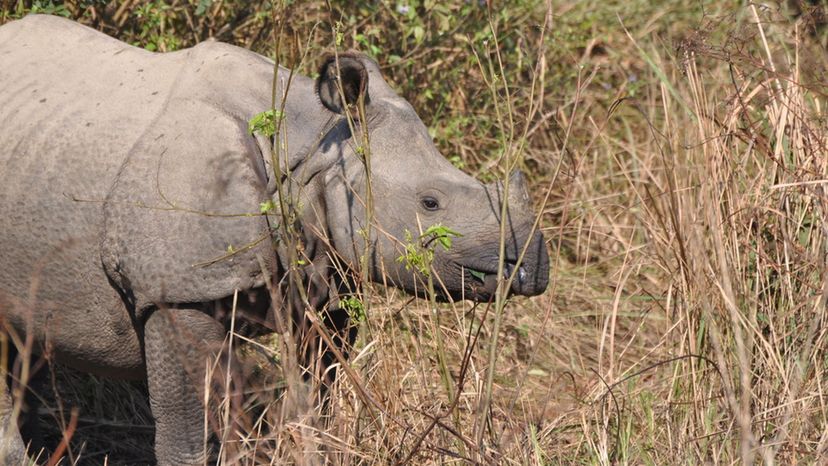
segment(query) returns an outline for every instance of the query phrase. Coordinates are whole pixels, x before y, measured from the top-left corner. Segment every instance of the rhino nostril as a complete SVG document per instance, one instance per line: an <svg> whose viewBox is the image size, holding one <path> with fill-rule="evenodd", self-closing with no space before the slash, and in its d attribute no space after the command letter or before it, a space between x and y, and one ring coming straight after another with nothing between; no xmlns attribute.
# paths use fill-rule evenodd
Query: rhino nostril
<svg viewBox="0 0 828 466"><path fill-rule="evenodd" d="M514 269L514 264L510 262L505 262L503 266L504 268L503 273L505 278L507 279L512 276Z"/></svg>
<svg viewBox="0 0 828 466"><path fill-rule="evenodd" d="M516 275L515 272L515 264L511 262L504 262L504 277L508 279L514 275L514 280L516 280L518 284L522 284L526 281L527 277L527 273L524 267L518 267Z"/></svg>
<svg viewBox="0 0 828 466"><path fill-rule="evenodd" d="M508 260L503 263L503 280L512 280L512 287L517 287L516 290L522 289L526 284L529 278L527 270L522 266L516 268L516 264ZM497 269L486 271L479 269L469 268L463 267L470 274L473 279L482 284L495 286L493 281L497 276Z"/></svg>

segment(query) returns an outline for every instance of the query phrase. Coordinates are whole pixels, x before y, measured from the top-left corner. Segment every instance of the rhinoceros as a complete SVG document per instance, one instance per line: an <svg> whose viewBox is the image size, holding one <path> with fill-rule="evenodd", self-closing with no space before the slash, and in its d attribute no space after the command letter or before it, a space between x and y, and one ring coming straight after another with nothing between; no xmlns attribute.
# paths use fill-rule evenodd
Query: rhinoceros
<svg viewBox="0 0 828 466"><path fill-rule="evenodd" d="M204 396L198 393L205 369L203 356L225 341L231 318L215 306L236 296L240 319L263 325L274 315L295 315L294 302L276 302L264 288L284 286L289 271L296 271L306 295L302 301L320 312L338 311L343 293L360 277L422 295L424 272L398 259L425 228L440 224L458 233L450 248L435 247L431 267L437 280L436 293L443 299L491 300L498 285L501 221L505 222L504 270L512 276L511 294L537 296L547 287L549 259L520 173L512 176L508 191L499 183L484 184L457 169L438 152L426 128L409 103L394 92L373 60L354 51L325 58L316 80L297 75L248 50L214 41L171 53L150 53L63 18L34 15L0 26L0 324L7 339L76 369L114 377L146 379L156 428L155 451L160 465L204 464ZM12 420L12 400L4 386L0 398L0 464L12 464L25 458L25 448ZM249 130L250 119L274 105L283 130L273 137ZM366 157L369 153L373 216L366 215ZM289 227L300 243L284 241ZM507 203L507 218L501 218L501 202Z"/></svg>

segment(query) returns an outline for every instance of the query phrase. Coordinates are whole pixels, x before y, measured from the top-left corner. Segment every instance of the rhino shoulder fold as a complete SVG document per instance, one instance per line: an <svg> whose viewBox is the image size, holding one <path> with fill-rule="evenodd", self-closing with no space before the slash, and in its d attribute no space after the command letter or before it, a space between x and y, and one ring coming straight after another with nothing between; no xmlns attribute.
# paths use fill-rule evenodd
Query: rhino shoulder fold
<svg viewBox="0 0 828 466"><path fill-rule="evenodd" d="M248 289L263 284L259 255L273 271L275 259L269 239L269 227L264 216L257 215L260 204L268 199L266 183L259 165L261 156L237 118L203 101L178 99L173 101L133 147L106 199L104 228L101 253L105 268L115 282L119 284L127 279L136 296L146 302L201 302L230 296L234 289Z"/></svg>

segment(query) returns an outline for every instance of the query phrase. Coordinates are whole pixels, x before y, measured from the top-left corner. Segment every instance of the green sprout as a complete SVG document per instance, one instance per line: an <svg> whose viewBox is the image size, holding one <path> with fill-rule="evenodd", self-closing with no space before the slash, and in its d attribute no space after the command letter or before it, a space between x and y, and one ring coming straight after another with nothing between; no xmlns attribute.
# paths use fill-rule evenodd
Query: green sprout
<svg viewBox="0 0 828 466"><path fill-rule="evenodd" d="M405 230L405 238L404 253L396 259L399 263L404 263L406 270L415 269L427 276L429 272L429 265L433 256L433 251L427 249L425 250L417 243L413 241L413 237L409 230Z"/></svg>
<svg viewBox="0 0 828 466"><path fill-rule="evenodd" d="M250 119L248 126L248 132L252 135L257 132L267 137L272 137L276 131L276 120L284 118L284 114L281 110L271 109L257 114Z"/></svg>
<svg viewBox="0 0 828 466"><path fill-rule="evenodd" d="M482 282L484 282L486 274L483 272L478 271L473 269L465 269L470 272L472 276L473 276Z"/></svg>
<svg viewBox="0 0 828 466"><path fill-rule="evenodd" d="M425 276L429 276L430 272L430 268L434 255L434 246L439 245L446 250L450 249L452 245L452 238L462 236L462 234L442 225L438 223L427 228L418 238L419 241L413 241L413 236L407 229L405 232L404 254L397 258L397 262L404 263L406 270L416 269Z"/></svg>
<svg viewBox="0 0 828 466"><path fill-rule="evenodd" d="M259 209L260 213L265 214L271 214L275 212L276 206L273 200L271 199L266 201L259 204Z"/></svg>
<svg viewBox="0 0 828 466"><path fill-rule="evenodd" d="M345 310L353 321L360 323L366 320L365 304L356 297L351 296L344 299L340 300L339 305L341 309Z"/></svg>
<svg viewBox="0 0 828 466"><path fill-rule="evenodd" d="M421 240L429 240L425 243L427 244L435 239L445 250L449 250L452 244L452 237L461 237L462 234L442 225L438 223L427 228L425 232L420 237Z"/></svg>

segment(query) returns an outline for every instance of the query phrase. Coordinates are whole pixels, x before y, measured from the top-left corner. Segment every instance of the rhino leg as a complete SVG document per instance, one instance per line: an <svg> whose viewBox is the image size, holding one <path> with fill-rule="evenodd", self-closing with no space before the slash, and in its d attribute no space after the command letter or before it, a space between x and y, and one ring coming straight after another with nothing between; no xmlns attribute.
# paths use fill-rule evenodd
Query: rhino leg
<svg viewBox="0 0 828 466"><path fill-rule="evenodd" d="M14 414L14 407L12 399L8 391L5 373L0 376L0 464L5 465L19 465L30 464L26 453L26 449L20 434Z"/></svg>
<svg viewBox="0 0 828 466"><path fill-rule="evenodd" d="M211 317L196 309L159 309L152 313L145 324L144 341L150 403L156 426L155 445L157 464L163 466L203 465L211 456L209 439L205 437L205 408L204 403L205 375L208 365L215 361L215 356L221 349L225 334L223 326Z"/></svg>
<svg viewBox="0 0 828 466"><path fill-rule="evenodd" d="M326 324L332 340L338 351L347 359L349 350L355 342L357 334L357 327L351 324L351 320L347 311L343 309L334 309L328 311L326 315ZM325 376L322 382L323 396L328 388L336 380L337 370L335 365L338 361L335 355L334 349L330 348L323 342L318 342L323 346L321 360L321 368ZM312 361L308 360L304 363L309 366Z"/></svg>

